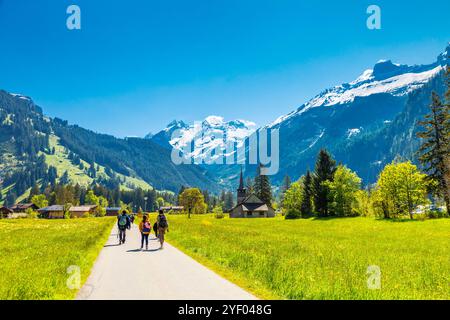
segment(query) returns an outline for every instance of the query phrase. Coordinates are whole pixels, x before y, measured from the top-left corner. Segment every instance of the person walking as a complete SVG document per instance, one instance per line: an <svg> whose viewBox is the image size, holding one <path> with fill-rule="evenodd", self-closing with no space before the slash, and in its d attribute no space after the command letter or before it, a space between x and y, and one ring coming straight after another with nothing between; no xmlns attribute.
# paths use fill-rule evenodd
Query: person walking
<svg viewBox="0 0 450 320"><path fill-rule="evenodd" d="M139 225L139 229L141 233L141 248L139 249L143 250L144 243L145 241L146 246L146 250L148 250L148 238L151 231L151 225L149 219L147 215L144 215L142 220Z"/></svg>
<svg viewBox="0 0 450 320"><path fill-rule="evenodd" d="M118 220L117 224L119 232L119 245L122 244L124 244L126 239L126 230L129 229L130 229L131 225L129 216L127 215L127 211L125 210L123 210L121 214L118 216Z"/></svg>
<svg viewBox="0 0 450 320"><path fill-rule="evenodd" d="M165 232L168 231L168 224L166 216L164 215L164 211L160 209L157 218L158 232L158 236L160 243L160 249L163 249L164 244L164 240Z"/></svg>

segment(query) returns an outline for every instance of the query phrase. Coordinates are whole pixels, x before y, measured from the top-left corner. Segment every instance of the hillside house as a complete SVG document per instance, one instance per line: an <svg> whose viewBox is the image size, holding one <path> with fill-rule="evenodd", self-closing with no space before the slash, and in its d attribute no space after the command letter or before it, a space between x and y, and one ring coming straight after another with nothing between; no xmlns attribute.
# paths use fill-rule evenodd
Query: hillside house
<svg viewBox="0 0 450 320"><path fill-rule="evenodd" d="M106 210L106 216L118 216L121 209L121 207L107 207Z"/></svg>
<svg viewBox="0 0 450 320"><path fill-rule="evenodd" d="M84 216L85 215L91 215L95 213L95 209L99 206L95 205L84 205L82 206L72 206L69 210L69 211L71 218L80 218Z"/></svg>
<svg viewBox="0 0 450 320"><path fill-rule="evenodd" d="M182 213L184 210L184 206L164 206L166 207L161 207L158 209L165 211L173 213Z"/></svg>
<svg viewBox="0 0 450 320"><path fill-rule="evenodd" d="M54 205L39 209L38 211L40 214L42 218L53 219L58 219L64 218L64 206L62 205Z"/></svg>
<svg viewBox="0 0 450 320"><path fill-rule="evenodd" d="M230 218L262 218L275 217L275 212L273 208L269 205L260 200L257 196L253 194L247 195L246 189L244 187L242 169L241 171L239 188L237 190L237 205L229 211Z"/></svg>
<svg viewBox="0 0 450 320"><path fill-rule="evenodd" d="M35 204L31 203L25 203L23 204L18 204L14 205L9 208L10 209L15 213L24 213L29 209L31 209L35 211L39 209Z"/></svg>
<svg viewBox="0 0 450 320"><path fill-rule="evenodd" d="M0 207L0 219L4 218L8 218L13 212L12 210L6 207Z"/></svg>

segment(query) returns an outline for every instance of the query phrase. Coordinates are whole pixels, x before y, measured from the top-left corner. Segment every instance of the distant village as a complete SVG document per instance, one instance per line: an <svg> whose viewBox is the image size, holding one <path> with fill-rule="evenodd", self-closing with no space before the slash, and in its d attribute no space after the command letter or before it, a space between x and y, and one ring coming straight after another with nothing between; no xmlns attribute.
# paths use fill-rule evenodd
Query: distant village
<svg viewBox="0 0 450 320"><path fill-rule="evenodd" d="M34 203L21 203L8 207L6 206L0 207L0 218L26 218L32 216L35 212L39 218L48 219L81 218L95 216L117 216L125 208L119 207L110 207L102 208L98 205L55 205L45 206L41 208ZM252 218L275 217L275 211L271 206L260 199L254 194L250 192L244 187L243 174L241 170L239 185L236 196L237 200L236 204L228 211L230 218ZM189 209L184 206L161 206L159 209L169 213L186 213Z"/></svg>

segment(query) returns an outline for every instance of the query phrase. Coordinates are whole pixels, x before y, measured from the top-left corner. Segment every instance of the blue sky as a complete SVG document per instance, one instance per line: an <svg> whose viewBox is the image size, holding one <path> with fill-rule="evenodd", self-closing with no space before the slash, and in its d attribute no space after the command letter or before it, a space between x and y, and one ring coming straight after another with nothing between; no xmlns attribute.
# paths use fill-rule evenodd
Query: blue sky
<svg viewBox="0 0 450 320"><path fill-rule="evenodd" d="M119 0L115 1L99 0L0 0L0 88L30 96L51 116L56 116L90 129L119 136L140 136L160 130L174 118L191 122L212 114L221 115L228 119L247 119L263 125L292 110L325 88L352 80L380 59L388 58L401 63L432 63L450 40L450 1L378 1L350 0L346 1L256 0ZM382 30L366 29L366 9L371 4L378 4L382 11ZM81 7L82 29L71 31L66 28L66 9L72 3Z"/></svg>

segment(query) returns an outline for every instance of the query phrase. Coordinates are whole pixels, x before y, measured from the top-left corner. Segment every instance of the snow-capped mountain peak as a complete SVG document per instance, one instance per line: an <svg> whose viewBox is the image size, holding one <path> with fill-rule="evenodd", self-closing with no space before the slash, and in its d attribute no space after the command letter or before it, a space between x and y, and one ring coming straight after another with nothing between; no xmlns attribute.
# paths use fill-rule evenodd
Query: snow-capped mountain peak
<svg viewBox="0 0 450 320"><path fill-rule="evenodd" d="M172 131L175 136L168 137L170 146L183 150L194 142L195 149L186 156L191 156L198 160L203 158L213 150L218 148L221 150L226 150L226 142L232 141L238 145L242 145L247 137L253 133L257 128L255 123L250 121L240 119L227 121L223 117L212 115L207 117L203 120L190 125L180 126L178 131Z"/></svg>
<svg viewBox="0 0 450 320"><path fill-rule="evenodd" d="M325 90L306 103L301 106L296 110L275 120L267 127L274 127L287 120L295 116L299 116L312 108L327 106L332 106L349 103L353 102L356 97L365 97L382 93L390 94L394 96L403 96L421 87L445 68L448 63L448 54L450 51L450 43L444 52L439 55L435 63L428 65L416 65L412 66L395 63L390 60L379 60L372 69L367 69L355 80L351 82L342 84Z"/></svg>

